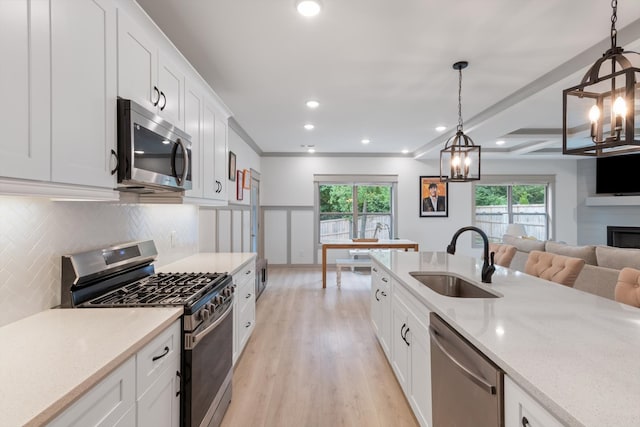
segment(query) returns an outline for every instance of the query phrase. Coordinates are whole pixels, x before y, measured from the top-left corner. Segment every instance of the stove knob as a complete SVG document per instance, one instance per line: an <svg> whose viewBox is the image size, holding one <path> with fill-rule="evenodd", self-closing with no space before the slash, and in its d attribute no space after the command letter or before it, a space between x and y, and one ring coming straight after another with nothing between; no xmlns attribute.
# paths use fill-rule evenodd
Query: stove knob
<svg viewBox="0 0 640 427"><path fill-rule="evenodd" d="M200 311L200 318L203 320L207 320L210 316L210 311L207 309L205 308Z"/></svg>
<svg viewBox="0 0 640 427"><path fill-rule="evenodd" d="M214 300L215 304L220 305L222 305L224 302L224 298L220 296L216 296Z"/></svg>
<svg viewBox="0 0 640 427"><path fill-rule="evenodd" d="M232 294L232 290L228 287L224 289L223 290L223 295L227 297L230 297Z"/></svg>
<svg viewBox="0 0 640 427"><path fill-rule="evenodd" d="M214 312L215 308L215 304L209 303L207 304L205 304L205 309L209 311L210 313Z"/></svg>
<svg viewBox="0 0 640 427"><path fill-rule="evenodd" d="M231 289L231 293L234 293L236 288L236 285L233 285L229 288Z"/></svg>

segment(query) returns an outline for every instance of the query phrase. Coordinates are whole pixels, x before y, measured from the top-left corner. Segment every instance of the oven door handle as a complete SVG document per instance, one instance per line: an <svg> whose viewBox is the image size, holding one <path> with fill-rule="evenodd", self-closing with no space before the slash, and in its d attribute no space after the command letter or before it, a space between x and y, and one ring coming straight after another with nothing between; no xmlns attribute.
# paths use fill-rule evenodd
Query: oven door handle
<svg viewBox="0 0 640 427"><path fill-rule="evenodd" d="M191 350L195 348L199 342L222 322L231 312L233 308L232 302L219 319L218 318L215 322L208 326L202 331L194 335L190 334L185 336L185 350Z"/></svg>

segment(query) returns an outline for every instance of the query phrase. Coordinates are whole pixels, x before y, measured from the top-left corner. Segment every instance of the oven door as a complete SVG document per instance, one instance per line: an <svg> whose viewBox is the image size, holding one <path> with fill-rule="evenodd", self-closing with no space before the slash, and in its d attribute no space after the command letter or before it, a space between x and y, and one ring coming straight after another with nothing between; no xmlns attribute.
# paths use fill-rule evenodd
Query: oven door
<svg viewBox="0 0 640 427"><path fill-rule="evenodd" d="M187 427L214 426L219 426L231 399L232 357L233 331L233 304L229 300L229 305L220 317L210 324L204 324L200 326L192 333L185 333L185 346L183 362L183 426Z"/></svg>

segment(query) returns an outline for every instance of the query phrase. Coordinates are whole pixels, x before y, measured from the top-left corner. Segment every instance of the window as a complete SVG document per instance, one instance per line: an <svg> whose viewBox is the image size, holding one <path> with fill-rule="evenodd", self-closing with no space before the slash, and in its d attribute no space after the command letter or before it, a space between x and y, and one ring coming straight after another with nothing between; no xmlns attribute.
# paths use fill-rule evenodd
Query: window
<svg viewBox="0 0 640 427"><path fill-rule="evenodd" d="M395 183L391 182L353 182L347 183L325 182L317 182L317 202L318 234L320 243L332 240L346 240L354 238L368 238L391 239L394 235L394 193ZM335 182L336 177L332 177Z"/></svg>
<svg viewBox="0 0 640 427"><path fill-rule="evenodd" d="M491 242L501 242L509 224L514 223L523 225L528 236L534 237L539 240L546 240L550 238L551 206L550 199L552 179L537 177L524 177L516 179L512 176L509 183L506 178L491 177L486 184L484 177L482 183L475 183L474 188L475 214L474 221L475 225L485 231ZM477 238L474 243L481 242ZM505 180L501 184L500 180Z"/></svg>

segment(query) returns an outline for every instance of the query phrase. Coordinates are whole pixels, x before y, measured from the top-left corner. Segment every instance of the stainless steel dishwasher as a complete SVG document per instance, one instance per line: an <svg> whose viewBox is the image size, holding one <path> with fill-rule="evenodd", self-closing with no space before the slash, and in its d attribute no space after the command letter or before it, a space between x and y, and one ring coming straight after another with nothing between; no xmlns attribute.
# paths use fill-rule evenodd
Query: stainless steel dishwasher
<svg viewBox="0 0 640 427"><path fill-rule="evenodd" d="M492 362L437 315L431 312L429 331L430 335L433 427L477 427L504 426L503 413L503 372Z"/></svg>

